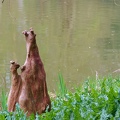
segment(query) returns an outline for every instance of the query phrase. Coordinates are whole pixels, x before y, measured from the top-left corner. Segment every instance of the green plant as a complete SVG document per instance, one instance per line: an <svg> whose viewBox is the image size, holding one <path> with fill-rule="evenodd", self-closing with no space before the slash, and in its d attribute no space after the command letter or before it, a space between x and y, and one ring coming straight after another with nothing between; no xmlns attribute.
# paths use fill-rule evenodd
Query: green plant
<svg viewBox="0 0 120 120"><path fill-rule="evenodd" d="M96 84L92 83L91 84L91 80L87 80L84 85L83 88L77 88L77 89L74 93L68 92L65 94L65 98L61 97L62 96L57 97L53 102L52 100L52 110L48 113L41 115L41 118L45 120L47 120L49 117L49 120L55 119L53 120L79 120L77 119L84 120L116 120L120 119L120 79L118 78L106 77L108 78L105 78L97 80Z"/></svg>
<svg viewBox="0 0 120 120"><path fill-rule="evenodd" d="M1 100L1 104L2 110L7 110L7 96L4 90L2 90Z"/></svg>
<svg viewBox="0 0 120 120"><path fill-rule="evenodd" d="M59 82L59 86L58 84L59 91L58 89L60 96L64 97L66 95L67 91L67 90L64 79L61 73L59 73L58 76L59 80L58 78Z"/></svg>
<svg viewBox="0 0 120 120"><path fill-rule="evenodd" d="M60 89L58 90L61 90L59 96L52 100L52 108L50 112L47 112L40 115L36 114L36 116L32 115L28 117L26 117L26 115L20 108L18 104L16 104L16 111L14 112L9 112L4 109L5 110L0 111L0 119L3 120L119 120L120 118L120 78L114 78L110 77L99 79L98 78L96 82L91 82L91 79L86 80L84 85L83 86L76 89L74 93L72 93L66 89L66 88L63 77L60 73L59 75L60 85Z"/></svg>

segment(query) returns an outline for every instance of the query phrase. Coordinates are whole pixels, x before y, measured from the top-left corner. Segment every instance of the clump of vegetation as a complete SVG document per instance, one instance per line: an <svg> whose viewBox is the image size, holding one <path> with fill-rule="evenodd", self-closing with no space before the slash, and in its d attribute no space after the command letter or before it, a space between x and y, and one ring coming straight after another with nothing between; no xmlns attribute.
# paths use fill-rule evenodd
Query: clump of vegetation
<svg viewBox="0 0 120 120"><path fill-rule="evenodd" d="M68 91L66 88L62 75L59 75L60 85L60 87L59 87L61 91L59 95L55 98L52 101L52 108L50 112L48 112L44 113L41 115L36 114L36 116L32 115L28 118L26 116L23 112L24 111L20 110L19 105L16 105L16 111L12 113L7 112L7 110L3 109L0 113L0 119L3 120L7 119L8 120L27 120L25 119L31 120L35 120L33 119L40 120L119 120L120 118L120 80L119 76L118 78L106 77L108 78L99 79L96 81L94 80L94 83L91 83L92 80L87 80L82 87L76 89L74 93Z"/></svg>
<svg viewBox="0 0 120 120"><path fill-rule="evenodd" d="M78 88L74 93L69 92L62 97L60 96L55 99L52 103L52 108L51 112L48 112L44 114L42 114L41 119L48 120L53 120L51 119L58 120L79 120L77 119L84 120L116 120L120 119L120 78L113 79L112 77L107 77L109 78L105 78L97 80L96 83L91 83L89 82L94 80L87 80L83 86L82 88Z"/></svg>

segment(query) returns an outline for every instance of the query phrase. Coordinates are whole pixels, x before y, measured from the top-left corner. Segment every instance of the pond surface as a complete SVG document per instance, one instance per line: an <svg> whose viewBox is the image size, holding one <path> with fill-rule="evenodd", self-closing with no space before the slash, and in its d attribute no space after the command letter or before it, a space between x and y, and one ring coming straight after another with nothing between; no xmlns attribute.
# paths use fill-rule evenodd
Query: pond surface
<svg viewBox="0 0 120 120"><path fill-rule="evenodd" d="M39 49L41 58L42 58L47 75L47 82L49 91L53 91L57 89L58 73L61 72L64 78L68 88L71 89L75 86L79 85L83 81L89 77L96 78L96 72L98 76L103 76L107 75L112 74L112 72L120 68L120 5L120 0L34 0L14 0L16 1L8 0L4 0L4 3L0 2L0 88L4 88L9 90L10 86L10 76L9 61L14 60L23 65L26 58L26 53L25 40L23 35L21 34L23 30L33 27L37 35L37 42Z"/></svg>

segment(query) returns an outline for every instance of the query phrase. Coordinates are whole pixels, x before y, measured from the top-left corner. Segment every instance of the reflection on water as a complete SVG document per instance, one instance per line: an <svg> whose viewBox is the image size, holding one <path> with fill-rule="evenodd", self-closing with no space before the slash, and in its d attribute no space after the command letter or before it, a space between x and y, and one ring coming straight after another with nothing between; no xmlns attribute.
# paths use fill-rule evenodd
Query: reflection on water
<svg viewBox="0 0 120 120"><path fill-rule="evenodd" d="M10 87L10 78L9 61L13 60L17 61L21 66L24 62L26 57L26 52L24 36L21 33L23 30L28 29L32 26L37 34L37 41L39 48L41 57L43 61L47 75L47 81L49 90L52 91L57 88L56 82L58 79L58 73L62 71L64 78L67 85L70 89L75 86L80 84L84 80L89 77L95 77L95 72L97 71L99 76L104 76L110 74L115 70L120 68L120 64L119 60L120 56L120 33L120 18L119 14L120 8L119 1L109 0L110 1L104 0L74 0L76 1L70 0L35 0L37 1L29 0L30 1L18 0L14 1L10 0L9 1L5 0L3 4L0 4L0 43L0 77L1 87L8 88Z"/></svg>

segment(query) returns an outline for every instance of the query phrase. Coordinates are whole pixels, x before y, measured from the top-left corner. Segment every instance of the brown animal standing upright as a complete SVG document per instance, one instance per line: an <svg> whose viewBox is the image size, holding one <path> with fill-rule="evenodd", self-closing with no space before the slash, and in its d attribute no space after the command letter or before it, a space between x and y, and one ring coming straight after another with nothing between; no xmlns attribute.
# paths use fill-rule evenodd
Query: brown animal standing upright
<svg viewBox="0 0 120 120"><path fill-rule="evenodd" d="M25 111L23 112L27 112L27 115L31 115L29 114L34 113L35 115L36 111L39 115L40 114L46 111L47 106L49 111L51 108L51 102L48 94L46 82L46 73L45 73L43 64L39 55L38 46L37 48L36 39L36 35L32 29L29 30L31 31L23 31L23 33L25 36L26 41L27 55L26 60L24 64L21 68L21 72L22 84L21 93L19 97L19 101L20 107Z"/></svg>
<svg viewBox="0 0 120 120"><path fill-rule="evenodd" d="M15 110L15 106L18 101L19 95L20 95L22 80L21 82L21 77L22 76L18 75L17 70L20 66L20 65L13 61L10 61L11 65L10 68L12 75L11 87L10 90L7 103L8 107L8 111L11 112Z"/></svg>

